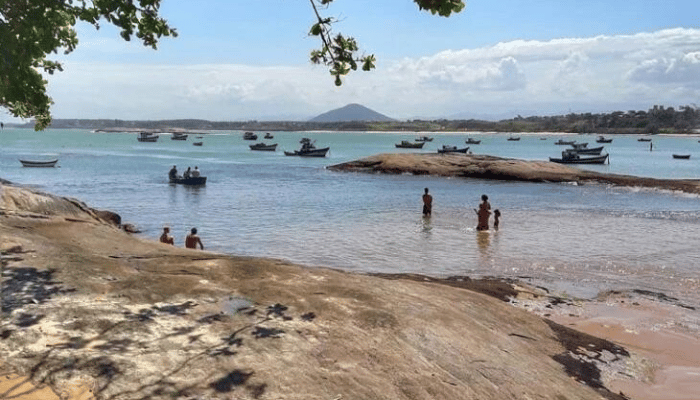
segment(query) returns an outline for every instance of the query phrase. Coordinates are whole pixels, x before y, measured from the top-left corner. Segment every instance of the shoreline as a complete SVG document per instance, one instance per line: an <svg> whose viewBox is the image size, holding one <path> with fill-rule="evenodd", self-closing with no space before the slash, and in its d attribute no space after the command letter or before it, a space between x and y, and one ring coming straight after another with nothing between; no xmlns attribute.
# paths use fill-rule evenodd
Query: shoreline
<svg viewBox="0 0 700 400"><path fill-rule="evenodd" d="M655 400L663 397L645 397L645 388L682 397L694 392L672 386L680 382L692 388L694 354L699 354L698 336L664 328L662 338L642 347L627 331L632 327L646 337L659 333L654 327L680 317L670 311L685 311L661 297L651 302L625 293L588 301L550 296L544 288L533 287L524 282L500 278L472 279L468 277L435 278L411 274L362 274L296 265L280 260L236 256L176 248L126 234L83 203L8 185L0 193L0 251L5 269L3 307L9 315L0 328L1 373L9 374L0 383L3 392L26 380L70 399L101 398L119 395L131 398L173 396L172 389L189 390L188 395L232 395L249 398L309 392L311 399L378 397L406 400L422 393L423 398L502 398L503 393L580 398ZM633 324L619 312L631 306L639 314ZM666 347L685 348L687 357L662 354ZM666 381L653 383L656 375ZM166 375L169 385L160 384ZM533 383L533 370L539 383Z"/></svg>

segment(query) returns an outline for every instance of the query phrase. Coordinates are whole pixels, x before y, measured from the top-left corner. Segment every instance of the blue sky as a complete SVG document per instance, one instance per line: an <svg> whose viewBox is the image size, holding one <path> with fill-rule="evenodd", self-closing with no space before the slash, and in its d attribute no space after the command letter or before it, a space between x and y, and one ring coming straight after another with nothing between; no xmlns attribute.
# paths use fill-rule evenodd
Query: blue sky
<svg viewBox="0 0 700 400"><path fill-rule="evenodd" d="M322 14L340 19L334 30L356 37L363 52L377 56L377 70L352 73L338 89L324 67L311 65L307 54L319 44L306 34L315 17L307 0L163 0L161 14L178 30L179 38L164 38L155 52L135 42L126 43L106 24L97 32L90 26L78 26L80 44L74 53L56 56L64 63L65 71L48 78L54 118L99 118L144 119L194 118L217 120L278 119L302 120L349 103L358 103L395 118L501 117L651 108L655 103L673 107L700 102L700 3L696 0L641 1L607 0L570 1L538 0L469 1L462 12L446 19L420 11L412 0L337 0Z"/></svg>

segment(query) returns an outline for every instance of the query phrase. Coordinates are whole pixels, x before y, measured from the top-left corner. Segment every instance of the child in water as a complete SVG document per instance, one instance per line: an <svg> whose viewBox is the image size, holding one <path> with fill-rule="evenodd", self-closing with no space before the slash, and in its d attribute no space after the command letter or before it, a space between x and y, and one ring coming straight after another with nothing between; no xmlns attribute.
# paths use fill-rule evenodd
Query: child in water
<svg viewBox="0 0 700 400"><path fill-rule="evenodd" d="M499 209L495 209L497 210L494 210L494 230L498 230L499 226L499 219L501 215L501 213Z"/></svg>

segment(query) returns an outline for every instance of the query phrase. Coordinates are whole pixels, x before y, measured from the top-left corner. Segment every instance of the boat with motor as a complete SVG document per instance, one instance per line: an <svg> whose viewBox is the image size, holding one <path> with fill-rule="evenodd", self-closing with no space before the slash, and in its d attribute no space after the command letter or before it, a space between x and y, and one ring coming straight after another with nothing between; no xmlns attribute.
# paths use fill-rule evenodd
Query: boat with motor
<svg viewBox="0 0 700 400"><path fill-rule="evenodd" d="M196 185L205 185L206 183L207 177L202 176L196 177L189 177L185 178L181 176L169 178L169 183L174 184L179 184L195 186Z"/></svg>
<svg viewBox="0 0 700 400"><path fill-rule="evenodd" d="M259 136L252 132L245 132L243 136L243 139L246 140L257 140Z"/></svg>
<svg viewBox="0 0 700 400"><path fill-rule="evenodd" d="M467 153L469 149L469 147L461 148L457 148L457 146L455 146L443 145L442 148L437 150L437 152L441 154L450 153Z"/></svg>
<svg viewBox="0 0 700 400"><path fill-rule="evenodd" d="M590 155L601 155L603 148L604 150L604 146L600 146L599 147L591 148L587 148L585 147L579 148L568 149L566 150L573 151L579 154Z"/></svg>
<svg viewBox="0 0 700 400"><path fill-rule="evenodd" d="M423 137L416 138L415 141L418 142L429 142L433 141L433 138L426 136L421 136Z"/></svg>
<svg viewBox="0 0 700 400"><path fill-rule="evenodd" d="M267 144L260 142L262 143L257 143L249 146L251 150L262 151L275 151L277 146L277 143L273 144Z"/></svg>
<svg viewBox="0 0 700 400"><path fill-rule="evenodd" d="M313 142L308 138L302 138L300 141L301 145L301 149L290 152L285 150L284 153L287 156L314 157L325 157L330 148L329 147L321 148L316 148Z"/></svg>
<svg viewBox="0 0 700 400"><path fill-rule="evenodd" d="M420 149L424 146L425 142L416 142L414 143L404 140L400 142L402 143L396 143L395 146L397 148L415 148Z"/></svg>
<svg viewBox="0 0 700 400"><path fill-rule="evenodd" d="M155 133L142 131L138 133L137 140L140 142L156 142L158 141L159 135Z"/></svg>
<svg viewBox="0 0 700 400"><path fill-rule="evenodd" d="M171 138L171 140L176 140L183 141L187 140L188 136L188 134L180 133L174 132L176 133L172 133Z"/></svg>
<svg viewBox="0 0 700 400"><path fill-rule="evenodd" d="M564 164L604 164L608 159L609 155L607 154L602 155L586 156L582 157L579 153L574 150L567 149L567 150L562 152L562 158L555 158L551 157L548 159L552 162Z"/></svg>
<svg viewBox="0 0 700 400"><path fill-rule="evenodd" d="M273 139L274 137L273 135L268 132L267 132L264 137L264 139Z"/></svg>
<svg viewBox="0 0 700 400"><path fill-rule="evenodd" d="M477 145L480 144L481 140L476 140L472 138L466 138L468 139L464 142L467 144Z"/></svg>
<svg viewBox="0 0 700 400"><path fill-rule="evenodd" d="M597 143L611 143L613 140L614 139L608 138L603 137L605 136L599 136L596 140Z"/></svg>

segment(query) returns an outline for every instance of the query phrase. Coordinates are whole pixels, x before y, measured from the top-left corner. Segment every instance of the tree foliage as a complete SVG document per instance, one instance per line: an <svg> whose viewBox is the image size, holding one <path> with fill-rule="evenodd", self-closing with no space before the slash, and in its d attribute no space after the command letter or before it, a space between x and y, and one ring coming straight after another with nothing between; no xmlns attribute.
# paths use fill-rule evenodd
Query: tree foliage
<svg viewBox="0 0 700 400"><path fill-rule="evenodd" d="M177 36L177 32L159 15L161 0L0 0L0 106L5 108L16 117L36 119L35 130L42 130L51 123L50 107L53 102L46 92L47 83L42 73L52 74L63 69L59 62L48 59L49 55L61 51L67 54L73 51L79 43L74 25L79 21L84 21L99 29L102 21L118 27L122 38L128 42L134 36L146 46L156 49L158 41L163 36ZM336 19L322 16L318 8L326 9L333 0L310 0L317 20L308 33L321 39L321 49L312 51L310 59L314 63L328 66L337 86L342 84L341 78L361 65L364 72L375 68L375 55L358 56L359 47L354 38L331 32ZM465 6L463 0L413 0L420 9L445 17L461 11Z"/></svg>
<svg viewBox="0 0 700 400"><path fill-rule="evenodd" d="M332 33L332 25L338 21L334 18L322 16L318 9L327 7L334 0L309 0L318 19L311 27L308 35L320 37L321 42L321 48L312 51L310 58L313 63L329 66L331 75L334 76L336 86L342 85L341 77L358 68L358 64L362 64L362 71L369 71L374 68L376 60L374 55L358 56L359 48L354 38ZM414 0L420 10L426 10L443 17L448 17L454 13L460 12L465 6L463 0Z"/></svg>
<svg viewBox="0 0 700 400"><path fill-rule="evenodd" d="M163 36L177 36L176 32L158 14L161 0L0 0L0 105L17 117L36 118L35 129L40 130L48 126L51 120L50 109L52 101L45 91L47 83L41 72L51 74L62 69L61 63L47 59L51 53L70 53L76 48L78 41L75 26L78 21L85 21L99 29L102 20L119 28L121 37L128 42L134 36L146 46L156 49L158 40Z"/></svg>

